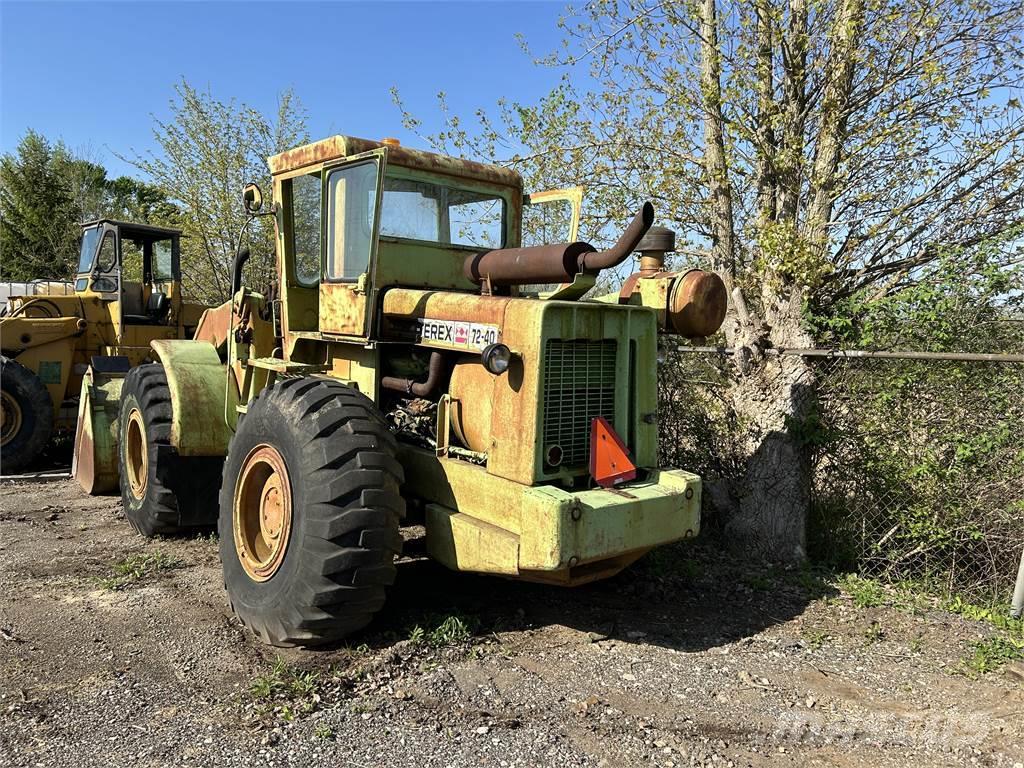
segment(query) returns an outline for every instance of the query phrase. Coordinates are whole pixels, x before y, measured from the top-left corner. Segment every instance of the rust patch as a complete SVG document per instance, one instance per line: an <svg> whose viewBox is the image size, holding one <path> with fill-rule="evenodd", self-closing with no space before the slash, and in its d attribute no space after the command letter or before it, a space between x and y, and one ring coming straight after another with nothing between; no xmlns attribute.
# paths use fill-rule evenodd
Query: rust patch
<svg viewBox="0 0 1024 768"><path fill-rule="evenodd" d="M323 282L320 288L319 313L319 326L321 331L356 336L365 336L366 296L362 293L357 293L355 284L344 283L331 283Z"/></svg>
<svg viewBox="0 0 1024 768"><path fill-rule="evenodd" d="M217 307L205 310L200 318L193 337L196 341L207 341L219 350L223 349L226 343L230 329L232 306L231 301L227 301Z"/></svg>
<svg viewBox="0 0 1024 768"><path fill-rule="evenodd" d="M401 326L419 318L454 321L469 320L479 323L503 326L506 308L513 299L509 297L479 296L443 291L431 291L399 288L388 291L383 301L383 313L385 322Z"/></svg>
<svg viewBox="0 0 1024 768"><path fill-rule="evenodd" d="M474 179L522 189L522 178L518 172L502 167L399 146L391 146L382 142L355 137L337 135L269 157L268 162L272 174L281 174L308 166L340 159L384 147L388 148L388 161L400 166L414 168L441 174Z"/></svg>
<svg viewBox="0 0 1024 768"><path fill-rule="evenodd" d="M717 331L724 321L728 300L726 288L721 278L712 272L697 270L690 270L674 282L668 306L668 320L672 330L681 335L689 337L706 337Z"/></svg>

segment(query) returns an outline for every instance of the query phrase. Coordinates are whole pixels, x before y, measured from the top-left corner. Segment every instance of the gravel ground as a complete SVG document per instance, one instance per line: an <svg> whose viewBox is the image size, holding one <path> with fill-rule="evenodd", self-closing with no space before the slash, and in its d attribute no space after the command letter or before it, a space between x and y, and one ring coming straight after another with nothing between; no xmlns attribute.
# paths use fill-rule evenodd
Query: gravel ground
<svg viewBox="0 0 1024 768"><path fill-rule="evenodd" d="M974 765L1024 768L1024 672L1018 664L977 678L959 673L969 646L994 630L925 605L860 607L833 582L797 572L743 566L705 545L678 546L654 553L617 578L571 591L452 573L418 556L415 529L388 606L370 631L345 646L316 651L280 651L259 645L227 610L214 538L147 541L129 531L116 498L86 498L71 481L0 484L0 766L461 766L595 766Z"/></svg>

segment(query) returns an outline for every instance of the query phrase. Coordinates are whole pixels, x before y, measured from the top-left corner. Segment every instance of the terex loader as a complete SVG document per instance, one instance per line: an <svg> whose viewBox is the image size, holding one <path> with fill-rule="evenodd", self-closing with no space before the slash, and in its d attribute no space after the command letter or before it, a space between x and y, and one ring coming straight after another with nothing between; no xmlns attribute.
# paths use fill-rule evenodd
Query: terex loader
<svg viewBox="0 0 1024 768"><path fill-rule="evenodd" d="M672 231L652 228L654 209L646 203L612 249L600 251L569 234L564 243L521 247L523 207L569 201L578 223L579 190L524 197L521 177L512 170L358 138L337 136L270 157L274 205L265 213L260 189L251 184L244 192L246 210L275 220L278 284L274 300L241 285L247 251L236 257L232 302L207 313L193 341L153 340L155 363L134 368L123 382L117 431L122 499L129 522L147 536L217 519L225 584L233 610L263 641L276 645L310 645L336 640L368 624L384 602L402 544L400 527L407 518L424 524L426 552L449 568L560 585L575 585L613 575L654 547L695 535L699 527L701 479L683 470L659 467L656 377L659 332L701 337L714 332L725 317L726 293L720 278L704 272L668 273L662 268ZM639 250L642 268L614 295L585 300L600 271L619 264ZM202 480L219 470L219 484Z"/></svg>
<svg viewBox="0 0 1024 768"><path fill-rule="evenodd" d="M0 468L6 474L27 467L47 445L55 428L75 428L78 408L76 400L90 363L98 370L124 373L133 365L152 359L151 340L190 337L205 307L183 301L180 281L179 230L107 220L84 223L81 252L72 295L11 296L0 318Z"/></svg>

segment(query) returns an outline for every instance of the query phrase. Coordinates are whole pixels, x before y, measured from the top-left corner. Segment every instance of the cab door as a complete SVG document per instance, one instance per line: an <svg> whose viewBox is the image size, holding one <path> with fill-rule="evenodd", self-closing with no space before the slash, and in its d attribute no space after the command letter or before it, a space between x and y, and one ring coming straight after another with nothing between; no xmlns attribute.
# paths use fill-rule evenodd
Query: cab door
<svg viewBox="0 0 1024 768"><path fill-rule="evenodd" d="M319 301L319 328L321 332L366 338L368 331L373 268L376 257L383 173L385 169L386 149L379 149L348 158L343 162L325 167L323 173L323 196L322 236L324 259Z"/></svg>

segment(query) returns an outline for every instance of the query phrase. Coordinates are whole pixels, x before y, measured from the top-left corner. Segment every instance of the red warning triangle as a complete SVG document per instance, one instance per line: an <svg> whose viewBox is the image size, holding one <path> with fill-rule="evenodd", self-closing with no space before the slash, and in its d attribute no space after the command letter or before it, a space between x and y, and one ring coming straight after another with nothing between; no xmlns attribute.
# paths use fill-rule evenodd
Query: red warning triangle
<svg viewBox="0 0 1024 768"><path fill-rule="evenodd" d="M630 459L628 450L607 419L599 416L592 420L590 440L590 473L599 486L608 487L636 478L636 467Z"/></svg>

